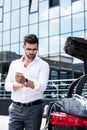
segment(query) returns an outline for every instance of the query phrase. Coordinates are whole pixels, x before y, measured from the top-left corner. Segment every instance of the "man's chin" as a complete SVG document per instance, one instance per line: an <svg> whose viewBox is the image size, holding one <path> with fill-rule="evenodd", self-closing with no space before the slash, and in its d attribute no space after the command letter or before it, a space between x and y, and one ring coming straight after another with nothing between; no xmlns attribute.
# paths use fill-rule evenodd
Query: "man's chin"
<svg viewBox="0 0 87 130"><path fill-rule="evenodd" d="M27 56L27 58L33 60L35 57L36 56Z"/></svg>

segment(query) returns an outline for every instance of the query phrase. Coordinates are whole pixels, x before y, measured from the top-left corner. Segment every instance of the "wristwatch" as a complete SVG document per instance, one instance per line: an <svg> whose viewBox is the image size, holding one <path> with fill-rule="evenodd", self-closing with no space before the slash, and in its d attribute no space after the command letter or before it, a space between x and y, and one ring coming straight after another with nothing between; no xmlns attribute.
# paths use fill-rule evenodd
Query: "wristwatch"
<svg viewBox="0 0 87 130"><path fill-rule="evenodd" d="M25 80L24 86L28 87L28 79L26 77Z"/></svg>

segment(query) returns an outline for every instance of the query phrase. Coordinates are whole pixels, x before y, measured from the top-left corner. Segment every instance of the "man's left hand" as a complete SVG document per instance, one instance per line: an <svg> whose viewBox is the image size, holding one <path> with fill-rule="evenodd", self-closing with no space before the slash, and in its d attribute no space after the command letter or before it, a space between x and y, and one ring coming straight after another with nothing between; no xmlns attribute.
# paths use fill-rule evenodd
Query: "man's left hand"
<svg viewBox="0 0 87 130"><path fill-rule="evenodd" d="M23 74L18 72L16 72L15 78L16 82L23 84L25 83L25 78Z"/></svg>

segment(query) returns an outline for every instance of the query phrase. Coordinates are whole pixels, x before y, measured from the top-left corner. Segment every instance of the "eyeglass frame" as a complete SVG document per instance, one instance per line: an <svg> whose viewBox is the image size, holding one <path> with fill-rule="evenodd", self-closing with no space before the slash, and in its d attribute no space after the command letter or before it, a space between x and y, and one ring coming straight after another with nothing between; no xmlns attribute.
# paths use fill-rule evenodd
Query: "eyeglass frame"
<svg viewBox="0 0 87 130"><path fill-rule="evenodd" d="M27 51L31 51L35 53L39 50L37 48L33 49L29 48L24 49Z"/></svg>

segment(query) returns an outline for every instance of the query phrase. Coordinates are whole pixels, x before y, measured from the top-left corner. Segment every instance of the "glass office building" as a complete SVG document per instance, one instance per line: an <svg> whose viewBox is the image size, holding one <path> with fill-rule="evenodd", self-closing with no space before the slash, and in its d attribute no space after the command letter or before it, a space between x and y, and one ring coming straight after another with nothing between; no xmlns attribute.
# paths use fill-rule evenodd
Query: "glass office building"
<svg viewBox="0 0 87 130"><path fill-rule="evenodd" d="M39 38L39 50L38 52L39 56L47 60L50 64L51 71L50 75L50 79L67 78L72 78L73 72L73 67L72 63L74 62L78 62L79 63L80 61L76 59L75 60L64 52L64 47L65 41L68 36L82 37L86 37L87 35L87 0L0 0L0 50L1 54L0 65L0 72L1 72L6 69L2 69L3 67L3 63L5 63L7 67L7 65L14 59L13 53L16 53L17 57L23 54L22 43L23 45L23 38L26 34L30 34L32 33L36 34Z"/></svg>

